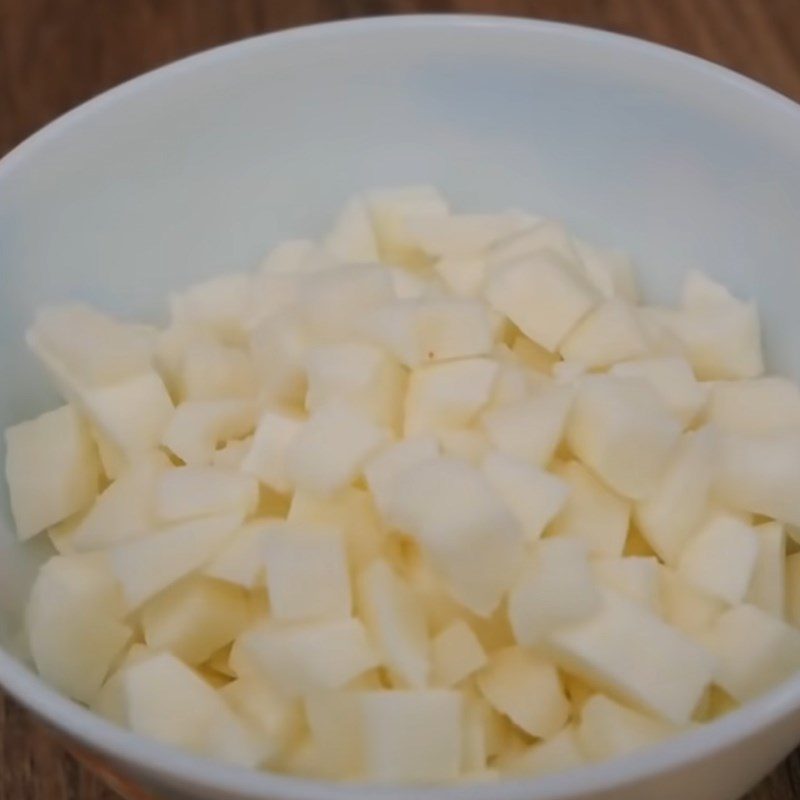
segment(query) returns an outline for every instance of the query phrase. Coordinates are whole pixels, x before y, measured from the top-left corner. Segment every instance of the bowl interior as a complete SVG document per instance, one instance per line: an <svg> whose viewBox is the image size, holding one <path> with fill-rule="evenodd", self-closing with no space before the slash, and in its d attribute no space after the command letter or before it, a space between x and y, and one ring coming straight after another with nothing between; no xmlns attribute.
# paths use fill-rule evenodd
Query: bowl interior
<svg viewBox="0 0 800 800"><path fill-rule="evenodd" d="M311 28L248 41L194 58L132 82L59 120L0 162L0 428L49 408L57 401L23 343L23 331L37 305L71 298L88 300L119 314L160 319L168 292L219 271L251 267L271 244L292 236L318 235L349 193L376 186L428 182L438 185L459 208L473 210L518 207L560 218L585 237L625 249L636 258L648 296L670 301L686 268L702 268L760 304L771 366L800 379L800 314L795 310L800 293L800 113L789 101L705 63L635 41L564 26L475 18L410 17ZM49 551L45 542L23 548L14 542L5 487L0 492L0 642L11 643L34 564Z"/></svg>

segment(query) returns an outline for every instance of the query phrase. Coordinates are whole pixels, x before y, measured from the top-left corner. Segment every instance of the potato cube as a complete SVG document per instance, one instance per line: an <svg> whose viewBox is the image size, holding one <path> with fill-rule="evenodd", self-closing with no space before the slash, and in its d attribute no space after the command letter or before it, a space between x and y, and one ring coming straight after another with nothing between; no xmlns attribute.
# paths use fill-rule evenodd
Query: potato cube
<svg viewBox="0 0 800 800"><path fill-rule="evenodd" d="M707 420L723 430L755 435L783 430L800 428L800 388L790 380L778 377L763 377L749 380L719 381L712 384L707 411Z"/></svg>
<svg viewBox="0 0 800 800"><path fill-rule="evenodd" d="M560 681L556 667L539 655L519 647L510 647L492 653L488 665L477 677L477 683L481 692L495 709L510 718L513 723L531 736L547 738L558 732L565 724L569 715L569 704Z"/></svg>
<svg viewBox="0 0 800 800"><path fill-rule="evenodd" d="M433 639L431 645L432 669L433 678L437 685L446 686L454 686L460 683L487 664L486 653L478 638L467 623L462 620L456 620L437 634Z"/></svg>
<svg viewBox="0 0 800 800"><path fill-rule="evenodd" d="M660 603L663 619L668 623L692 638L696 638L710 628L726 607L724 601L707 593L690 582L678 572L668 567L662 566L659 574Z"/></svg>
<svg viewBox="0 0 800 800"><path fill-rule="evenodd" d="M501 764L500 769L503 774L517 778L530 778L562 772L579 767L585 763L585 758L580 748L575 729L571 726L567 726L552 737L531 746L521 753L515 755Z"/></svg>
<svg viewBox="0 0 800 800"><path fill-rule="evenodd" d="M115 545L109 552L113 571L121 585L125 600L131 610L138 608L144 602L187 575L203 566L238 528L242 520L241 514L233 513L180 522Z"/></svg>
<svg viewBox="0 0 800 800"><path fill-rule="evenodd" d="M752 435L728 433L720 436L713 487L714 493L723 504L732 509L765 515L789 524L800 525L800 494L794 488L800 484L800 431L792 431L759 435Z"/></svg>
<svg viewBox="0 0 800 800"><path fill-rule="evenodd" d="M162 436L161 443L186 464L192 466L206 466L212 463L216 450L219 445L251 434L255 428L257 416L256 404L247 400L228 399L230 400L192 401L181 403L175 410Z"/></svg>
<svg viewBox="0 0 800 800"><path fill-rule="evenodd" d="M786 571L785 576L786 598L786 615L789 622L796 627L800 628L800 553L793 553L786 558Z"/></svg>
<svg viewBox="0 0 800 800"><path fill-rule="evenodd" d="M485 289L485 296L492 307L507 316L529 338L551 352L555 351L568 335L596 304L598 295L594 289L569 262L555 252L544 250L534 255L524 256L490 267Z"/></svg>
<svg viewBox="0 0 800 800"><path fill-rule="evenodd" d="M786 539L784 527L778 523L772 522L759 525L754 528L758 541L758 555L749 587L745 596L746 601L779 618L783 618L785 614L786 602L785 580L786 570Z"/></svg>
<svg viewBox="0 0 800 800"><path fill-rule="evenodd" d="M730 609L721 614L712 628L704 637L704 641L718 661L715 682L739 702L750 700L795 675L800 668L800 633L795 628L754 606L743 604Z"/></svg>
<svg viewBox="0 0 800 800"><path fill-rule="evenodd" d="M654 390L643 381L605 376L591 376L584 380L575 400L567 430L567 441L574 454L597 474L614 490L631 499L643 499L655 489L665 469L680 433L680 425L666 410Z"/></svg>
<svg viewBox="0 0 800 800"><path fill-rule="evenodd" d="M592 555L615 557L622 554L628 535L630 515L630 504L608 489L576 460L555 466L554 473L568 485L569 493L565 506L548 527L548 532L555 536L581 539L586 543Z"/></svg>
<svg viewBox="0 0 800 800"><path fill-rule="evenodd" d="M33 419L10 427L5 431L6 451L6 476L9 488L11 507L19 539L26 540L89 506L98 491L99 465L96 449L85 424L70 406L64 406Z"/></svg>
<svg viewBox="0 0 800 800"><path fill-rule="evenodd" d="M236 471L207 466L183 466L163 470L157 475L155 483L155 512L158 519L165 522L173 522L197 517L236 512L245 517L254 511L258 503L259 489L255 477Z"/></svg>
<svg viewBox="0 0 800 800"><path fill-rule="evenodd" d="M609 372L613 376L643 379L654 389L670 412L686 427L692 424L706 404L709 394L708 385L697 381L688 362L684 358L676 356L662 356L631 361L615 364Z"/></svg>
<svg viewBox="0 0 800 800"><path fill-rule="evenodd" d="M315 751L314 771L317 777L332 779L356 779L363 773L364 748L360 701L360 693L353 691L325 691L312 694L305 698L303 704Z"/></svg>
<svg viewBox="0 0 800 800"><path fill-rule="evenodd" d="M508 601L508 612L515 638L519 644L527 646L536 645L553 630L588 617L596 610L600 603L600 596L595 585L587 558L587 549L581 540L566 538L548 538L536 543L532 550L532 558L511 590Z"/></svg>
<svg viewBox="0 0 800 800"><path fill-rule="evenodd" d="M633 265L627 256L619 252L593 246L576 239L573 244L582 264L587 278L603 297L610 299L617 298L635 304L639 302L639 294Z"/></svg>
<svg viewBox="0 0 800 800"><path fill-rule="evenodd" d="M340 343L312 347L307 353L308 390L306 400L307 411L312 412L331 402L343 402L381 426L399 431L402 417L402 401L406 386L406 373L400 365L379 348L365 343Z"/></svg>
<svg viewBox="0 0 800 800"><path fill-rule="evenodd" d="M376 343L386 348L402 363L411 368L438 361L486 355L490 352L493 342L492 321L487 307L478 300L441 297L398 300L377 309L366 317L362 325L363 333Z"/></svg>
<svg viewBox="0 0 800 800"><path fill-rule="evenodd" d="M259 420L250 450L241 462L241 470L245 473L255 476L260 482L279 493L289 493L293 487L293 482L290 477L287 464L287 450L303 427L303 420L297 416L267 409Z"/></svg>
<svg viewBox="0 0 800 800"><path fill-rule="evenodd" d="M116 584L104 557L92 555L56 556L43 566L34 583L25 613L27 639L33 661L42 677L58 689L79 702L88 703L96 696L111 668L132 638L131 628L121 621L121 605Z"/></svg>
<svg viewBox="0 0 800 800"><path fill-rule="evenodd" d="M363 730L365 778L379 782L431 783L456 779L459 772L461 749L462 698L458 692L441 689L360 692L359 697Z"/></svg>
<svg viewBox="0 0 800 800"><path fill-rule="evenodd" d="M614 592L602 589L603 601L601 609L587 619L571 626L558 629L549 635L548 649L562 668L595 686L675 724L683 724L688 721L703 692L714 676L715 660L707 650L684 636L643 607Z"/></svg>
<svg viewBox="0 0 800 800"><path fill-rule="evenodd" d="M674 566L687 540L697 529L707 512L714 466L714 436L709 428L683 434L676 447L654 491L644 500L635 506L635 517L638 528L648 543L663 561Z"/></svg>
<svg viewBox="0 0 800 800"><path fill-rule="evenodd" d="M621 594L655 613L660 614L660 566L657 558L644 556L595 558L591 563L592 574L597 583Z"/></svg>
<svg viewBox="0 0 800 800"><path fill-rule="evenodd" d="M412 241L416 246L427 254L434 257L467 257L483 253L493 244L519 230L521 222L518 216L512 213L504 214L488 214L412 215L408 217L406 225Z"/></svg>
<svg viewBox="0 0 800 800"><path fill-rule="evenodd" d="M523 548L522 532L516 522L478 469L461 461L442 457L425 462L402 472L396 480L388 507L387 520L396 527L418 539L429 555L434 566L443 576L454 597L477 614L488 616L495 610L515 578Z"/></svg>
<svg viewBox="0 0 800 800"><path fill-rule="evenodd" d="M577 730L578 739L581 749L591 761L602 761L622 756L664 740L675 733L675 728L662 720L654 718L627 707L601 694L594 694L583 707Z"/></svg>
<svg viewBox="0 0 800 800"><path fill-rule="evenodd" d="M196 342L189 345L185 354L181 371L179 390L180 398L184 401L205 401L229 399L254 399L257 392L256 373L249 353L241 348L224 345L217 342Z"/></svg>
<svg viewBox="0 0 800 800"><path fill-rule="evenodd" d="M284 310L261 321L252 331L249 344L252 363L261 396L277 404L302 405L307 387L305 363L307 350L309 346L309 334L301 321L289 310Z"/></svg>
<svg viewBox="0 0 800 800"><path fill-rule="evenodd" d="M368 458L388 440L387 431L351 409L339 404L330 404L315 412L292 439L286 450L285 461L287 473L292 484L301 489L325 495L344 488L357 478Z"/></svg>
<svg viewBox="0 0 800 800"><path fill-rule="evenodd" d="M403 431L407 438L449 429L466 427L472 423L490 400L498 371L497 362L487 358L471 358L437 363L411 371L405 402Z"/></svg>
<svg viewBox="0 0 800 800"><path fill-rule="evenodd" d="M705 592L732 605L742 601L751 582L759 554L759 540L753 528L734 517L720 514L714 516L693 535L682 551L678 561L678 572L688 581Z"/></svg>
<svg viewBox="0 0 800 800"><path fill-rule="evenodd" d="M569 387L547 386L537 391L529 399L498 408L490 409L482 416L482 423L492 444L501 452L541 467L546 466L552 458L563 436L574 397L573 391Z"/></svg>
<svg viewBox="0 0 800 800"><path fill-rule="evenodd" d="M649 350L645 332L641 325L633 307L621 300L614 299L603 302L591 311L567 336L559 346L559 351L565 360L580 363L591 369L602 369L646 355Z"/></svg>
<svg viewBox="0 0 800 800"><path fill-rule="evenodd" d="M264 572L263 554L264 534L270 523L263 520L254 520L241 527L222 547L203 569L205 575L240 586L245 589L252 590L263 584Z"/></svg>
<svg viewBox="0 0 800 800"><path fill-rule="evenodd" d="M455 296L465 298L479 298L482 290L487 268L485 257L474 256L446 256L438 259L434 265L434 269L449 291Z"/></svg>
<svg viewBox="0 0 800 800"><path fill-rule="evenodd" d="M287 522L273 522L265 524L263 532L263 557L266 570L266 582L269 595L271 616L278 621L298 621L349 617L352 610L352 596L343 538L338 529Z"/></svg>
<svg viewBox="0 0 800 800"><path fill-rule="evenodd" d="M358 577L358 608L367 628L381 655L382 663L388 670L394 686L400 688L423 688L427 686L430 670L430 646L424 608L419 599L405 581L383 560L375 560Z"/></svg>
<svg viewBox="0 0 800 800"><path fill-rule="evenodd" d="M527 539L533 541L539 539L547 526L564 506L569 495L569 487L563 480L542 469L527 462L492 451L483 461L482 468L491 485L506 504L521 526Z"/></svg>
<svg viewBox="0 0 800 800"><path fill-rule="evenodd" d="M323 690L340 688L358 676L378 665L379 661L368 640L365 628L359 620L351 618L302 623L284 624L266 622L244 633L235 643L231 657L232 663L240 658L239 650L253 667L287 697L295 697Z"/></svg>
<svg viewBox="0 0 800 800"><path fill-rule="evenodd" d="M168 650L188 664L199 665L206 661L213 653L232 642L248 623L248 605L245 593L239 588L202 576L193 576L170 587L146 603L141 610L141 624L146 644L154 651Z"/></svg>

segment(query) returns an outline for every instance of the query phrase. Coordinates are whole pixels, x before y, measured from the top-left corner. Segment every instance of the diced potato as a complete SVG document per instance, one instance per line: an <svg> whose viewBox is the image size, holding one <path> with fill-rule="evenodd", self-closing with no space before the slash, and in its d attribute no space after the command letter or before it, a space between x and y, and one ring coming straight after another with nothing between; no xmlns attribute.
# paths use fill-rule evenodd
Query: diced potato
<svg viewBox="0 0 800 800"><path fill-rule="evenodd" d="M348 558L351 570L355 573L382 554L386 543L386 534L370 494L362 489L350 487L332 495L323 497L306 492L298 491L293 495L288 514L288 522L295 524L309 524L336 528L342 531L345 538Z"/></svg>
<svg viewBox="0 0 800 800"><path fill-rule="evenodd" d="M739 702L750 700L791 677L800 669L800 632L786 623L751 605L743 604L725 611L704 637L704 641L717 660L715 682Z"/></svg>
<svg viewBox="0 0 800 800"><path fill-rule="evenodd" d="M244 633L235 643L231 657L232 663L240 658L236 651L242 651L243 655L258 672L271 681L280 692L289 698L327 689L337 689L377 665L379 661L368 640L365 629L361 622L351 618L306 623L282 624L267 622Z"/></svg>
<svg viewBox="0 0 800 800"><path fill-rule="evenodd" d="M460 683L487 664L486 653L479 640L466 622L462 620L457 620L438 633L431 641L432 675L437 685L450 687Z"/></svg>
<svg viewBox="0 0 800 800"><path fill-rule="evenodd" d="M87 513L77 522L70 536L71 546L77 551L93 550L113 545L149 531L156 525L155 502L155 490L158 479L162 472L169 468L169 461L161 452L153 451L125 467L116 481L108 486L98 497Z"/></svg>
<svg viewBox="0 0 800 800"><path fill-rule="evenodd" d="M164 522L174 522L199 517L235 512L245 517L254 511L258 503L258 483L254 477L236 471L207 466L184 466L163 470L155 478L155 512L158 519Z"/></svg>
<svg viewBox="0 0 800 800"><path fill-rule="evenodd" d="M260 322L253 330L250 337L250 353L260 393L267 399L275 403L284 403L298 407L302 405L307 387L305 365L307 350L309 346L309 335L303 324L290 311L286 310L281 313L277 313Z"/></svg>
<svg viewBox="0 0 800 800"><path fill-rule="evenodd" d="M528 564L511 590L508 600L508 613L516 640L520 645L531 646L538 645L552 630L584 619L592 614L600 604L600 596L595 586L587 558L587 549L581 540L568 538L548 538L537 543L532 550L532 561Z"/></svg>
<svg viewBox="0 0 800 800"><path fill-rule="evenodd" d="M263 532L263 557L266 570L266 581L270 602L270 614L275 620L287 622L349 617L352 610L352 595L343 538L338 529L277 521L265 524Z"/></svg>
<svg viewBox="0 0 800 800"><path fill-rule="evenodd" d="M388 508L393 485L396 478L403 471L439 455L439 446L437 440L432 436L409 437L401 441L391 443L379 451L368 460L364 468L365 479L377 507L385 514Z"/></svg>
<svg viewBox="0 0 800 800"><path fill-rule="evenodd" d="M660 598L660 606L664 621L691 637L695 638L707 631L726 608L724 601L705 592L688 581L679 573L668 567L662 566L659 574Z"/></svg>
<svg viewBox="0 0 800 800"><path fill-rule="evenodd" d="M522 528L527 539L533 541L538 540L546 527L564 506L569 495L569 487L565 482L546 471L523 461L493 451L483 460L482 468L490 483L512 512Z"/></svg>
<svg viewBox="0 0 800 800"><path fill-rule="evenodd" d="M438 282L428 277L426 273L419 270L409 269L399 266L390 266L389 270L394 293L398 300L418 299L428 297L443 296L442 288Z"/></svg>
<svg viewBox="0 0 800 800"><path fill-rule="evenodd" d="M213 579L201 576L193 576L172 586L146 603L141 610L141 624L146 644L154 651L168 650L189 665L200 665L216 651L232 642L246 626L248 619L248 605L246 596L243 590Z"/></svg>
<svg viewBox="0 0 800 800"><path fill-rule="evenodd" d="M483 253L493 244L519 230L521 223L517 215L510 214L490 214L410 215L407 220L406 227L414 244L430 256L439 257L467 257Z"/></svg>
<svg viewBox="0 0 800 800"><path fill-rule="evenodd" d="M800 524L800 494L794 488L800 484L800 431L755 435L729 433L720 436L713 487L715 494L723 504L733 509L769 516L779 521L795 525Z"/></svg>
<svg viewBox="0 0 800 800"><path fill-rule="evenodd" d="M545 250L536 254L501 263L490 269L484 294L493 308L509 317L514 324L535 342L551 352L556 350L575 327L588 313L598 301L596 291L570 263L555 252Z"/></svg>
<svg viewBox="0 0 800 800"><path fill-rule="evenodd" d="M419 598L385 560L375 560L358 577L358 608L367 628L381 655L382 663L389 671L394 686L405 688L423 688L428 685L430 669L430 645L424 609Z"/></svg>
<svg viewBox="0 0 800 800"><path fill-rule="evenodd" d="M399 431L402 417L402 400L406 385L406 373L400 365L379 348L368 343L347 343L314 346L308 351L307 360L308 389L306 397L306 409L312 412L331 402L342 402L368 417L377 425Z"/></svg>
<svg viewBox="0 0 800 800"><path fill-rule="evenodd" d="M85 424L70 406L64 406L29 421L12 426L5 431L6 453L6 478L8 482L12 511L19 539L26 540L89 506L98 491L99 467L97 452Z"/></svg>
<svg viewBox="0 0 800 800"><path fill-rule="evenodd" d="M759 548L754 570L745 598L749 602L776 617L783 618L785 614L786 602L785 580L786 570L786 539L784 527L780 523L771 522L756 526L754 530L757 536Z"/></svg>
<svg viewBox="0 0 800 800"><path fill-rule="evenodd" d="M377 309L364 319L362 329L367 337L386 348L404 365L413 368L432 362L486 355L490 352L493 344L492 321L487 307L478 300L442 297L400 300Z"/></svg>
<svg viewBox="0 0 800 800"><path fill-rule="evenodd" d="M707 403L709 393L707 384L700 383L695 378L690 365L685 359L677 356L662 356L631 361L615 364L609 372L614 376L643 379L654 389L669 410L686 428L693 423Z"/></svg>
<svg viewBox="0 0 800 800"><path fill-rule="evenodd" d="M289 239L278 244L269 250L259 264L258 273L273 275L278 274L303 275L312 274L333 266L337 263L336 259L312 241L307 239Z"/></svg>
<svg viewBox="0 0 800 800"><path fill-rule="evenodd" d="M469 358L438 363L416 369L411 372L405 402L403 432L406 437L413 437L445 430L469 426L490 400L498 371L498 364L490 358Z"/></svg>
<svg viewBox="0 0 800 800"><path fill-rule="evenodd" d="M226 469L241 469L242 463L252 447L254 437L250 436L240 440L232 440L213 452L211 460L211 466Z"/></svg>
<svg viewBox="0 0 800 800"><path fill-rule="evenodd" d="M192 466L205 466L212 463L216 449L220 444L249 435L255 428L257 416L256 406L252 401L231 399L229 400L191 401L178 405L163 434L161 443L186 464Z"/></svg>
<svg viewBox="0 0 800 800"><path fill-rule="evenodd" d="M305 698L303 704L314 747L316 763L314 767L315 776L330 779L355 779L363 773L364 752L363 731L359 692L349 691L325 691L312 694Z"/></svg>
<svg viewBox="0 0 800 800"><path fill-rule="evenodd" d="M27 342L34 352L52 372L57 384L65 376L71 385L93 386L109 385L147 371L151 365L155 343L155 331L147 326L121 323L83 304L70 304L42 309L36 315L35 322L26 335Z"/></svg>
<svg viewBox="0 0 800 800"><path fill-rule="evenodd" d="M427 185L420 185L391 189L384 189L371 192L367 195L366 200L377 240L380 260L392 263L413 266L419 262L419 250L408 226L410 218L447 217L448 207L446 202L435 188Z"/></svg>
<svg viewBox="0 0 800 800"><path fill-rule="evenodd" d="M715 667L714 659L707 650L684 636L644 608L622 596L604 589L602 608L589 618L570 627L560 628L549 635L548 650L563 668L595 686L675 724L685 724L689 719L703 692L712 679Z"/></svg>
<svg viewBox="0 0 800 800"><path fill-rule="evenodd" d="M631 499L643 499L655 489L662 476L680 433L680 425L666 410L654 390L643 381L605 376L590 376L583 381L574 403L566 433L568 443L574 454L617 492Z"/></svg>
<svg viewBox="0 0 800 800"><path fill-rule="evenodd" d="M268 410L261 416L249 451L242 461L240 470L256 477L263 484L280 493L288 493L293 487L293 482L289 475L287 463L287 451L303 426L303 420L291 414Z"/></svg>
<svg viewBox="0 0 800 800"><path fill-rule="evenodd" d="M213 342L191 344L187 349L182 366L180 386L180 396L183 401L206 401L230 399L254 399L257 392L256 374L249 355L244 349L228 346Z"/></svg>
<svg viewBox="0 0 800 800"><path fill-rule="evenodd" d="M674 450L656 487L651 495L635 506L635 517L639 530L653 549L666 564L675 565L687 540L697 529L707 512L714 466L714 436L709 428L683 434Z"/></svg>
<svg viewBox="0 0 800 800"><path fill-rule="evenodd" d="M566 387L551 386L543 388L524 401L488 411L483 416L482 423L492 444L501 452L543 467L551 460L563 436L574 397L573 391Z"/></svg>
<svg viewBox="0 0 800 800"><path fill-rule="evenodd" d="M458 297L467 298L476 298L481 295L487 267L485 257L473 255L472 256L458 255L439 258L434 265L435 271L452 294Z"/></svg>
<svg viewBox="0 0 800 800"><path fill-rule="evenodd" d="M100 554L69 556L57 556L49 560L40 570L32 588L25 615L26 630L30 651L37 669L44 679L77 701L87 703L95 697L114 664L133 636L130 627L123 623L118 589L104 557Z"/></svg>
<svg viewBox="0 0 800 800"><path fill-rule="evenodd" d="M513 723L531 736L547 738L558 732L566 723L569 713L569 704L554 665L537 654L519 647L501 649L491 654L488 666L476 678L481 692L495 709L510 718Z"/></svg>
<svg viewBox="0 0 800 800"><path fill-rule="evenodd" d="M286 448L285 463L287 473L292 484L298 488L324 495L345 488L359 476L364 464L388 439L388 432L344 405L330 404L315 412L292 439Z"/></svg>
<svg viewBox="0 0 800 800"><path fill-rule="evenodd" d="M592 573L598 584L622 594L658 615L661 611L660 600L660 569L658 559L654 557L628 557L618 558L596 558L591 563Z"/></svg>
<svg viewBox="0 0 800 800"><path fill-rule="evenodd" d="M370 263L379 261L378 246L369 211L362 196L354 196L344 206L324 240L325 249L343 262L358 263Z"/></svg>
<svg viewBox="0 0 800 800"><path fill-rule="evenodd" d="M249 315L252 292L252 277L245 273L230 273L215 277L192 286L181 294L173 295L170 299L171 316L174 323L196 326L208 329L214 336L225 343L236 344L243 342L246 336L243 323Z"/></svg>
<svg viewBox="0 0 800 800"><path fill-rule="evenodd" d="M592 369L607 368L615 364L644 356L649 351L645 332L641 325L633 307L621 300L613 299L602 303L592 310L568 335L560 344L559 351L565 360L578 362Z"/></svg>
<svg viewBox="0 0 800 800"><path fill-rule="evenodd" d="M240 586L251 591L263 582L264 572L263 554L264 534L270 523L263 520L254 520L241 527L207 564L203 570L205 575Z"/></svg>
<svg viewBox="0 0 800 800"><path fill-rule="evenodd" d="M576 460L555 467L554 473L568 485L569 495L564 507L549 526L548 532L554 536L578 538L584 541L593 555L614 557L622 554L628 535L630 515L630 504L608 489Z"/></svg>
<svg viewBox="0 0 800 800"><path fill-rule="evenodd" d="M570 270L578 274L582 273L582 264L575 244L566 228L562 223L552 220L536 218L521 221L519 229L492 245L489 250L490 265L493 269L507 262L525 257L536 257L543 254L554 253L563 260Z"/></svg>
<svg viewBox="0 0 800 800"><path fill-rule="evenodd" d="M552 737L532 746L502 763L500 769L503 774L517 778L530 778L557 773L581 766L585 761L574 726L567 726Z"/></svg>
<svg viewBox="0 0 800 800"><path fill-rule="evenodd" d="M525 365L543 375L549 375L554 365L561 362L559 356L545 349L527 337L521 331L513 338L512 353Z"/></svg>
<svg viewBox="0 0 800 800"><path fill-rule="evenodd" d="M316 274L313 281L306 281L301 284L297 303L294 309L314 338L320 342L332 342L350 339L358 333L363 319L376 309L384 307L395 300L391 275L387 268L373 264L347 264L328 269Z"/></svg>
<svg viewBox="0 0 800 800"><path fill-rule="evenodd" d="M681 553L678 563L678 572L688 581L705 592L732 605L742 601L747 591L753 576L759 554L759 543L757 535L752 527L731 516L715 515L691 538Z"/></svg>
<svg viewBox="0 0 800 800"><path fill-rule="evenodd" d="M601 694L595 694L583 707L577 729L577 735L581 750L592 761L601 761L625 755L640 749L657 743L674 734L675 728L661 720L644 714L620 704Z"/></svg>
<svg viewBox="0 0 800 800"><path fill-rule="evenodd" d="M162 528L114 546L109 551L113 571L121 585L124 598L130 609L135 609L170 585L203 566L238 528L242 520L241 514L226 514L218 516L186 521Z"/></svg>
<svg viewBox="0 0 800 800"><path fill-rule="evenodd" d="M134 732L150 737L165 744L182 747L201 755L219 758L243 766L255 767L263 761L265 748L253 730L240 720L211 686L189 667L168 653L159 653L128 667L123 674L123 680L128 724Z"/></svg>
<svg viewBox="0 0 800 800"><path fill-rule="evenodd" d="M671 327L673 332L684 344L696 375L702 380L740 379L758 377L763 371L763 365L758 314L754 304L740 301L731 295L722 287L693 272L686 280L682 312L675 315ZM696 289L702 283L705 288Z"/></svg>
<svg viewBox="0 0 800 800"><path fill-rule="evenodd" d="M760 434L783 430L800 428L800 390L797 385L788 379L777 377L764 377L750 380L719 381L712 384L706 416L709 422L723 430L748 434Z"/></svg>
<svg viewBox="0 0 800 800"><path fill-rule="evenodd" d="M89 389L81 393L80 406L91 423L111 446L123 457L131 460L159 446L163 435L174 412L173 404L162 380L155 371L149 371L112 385Z"/></svg>
<svg viewBox="0 0 800 800"><path fill-rule="evenodd" d="M489 453L491 446L483 430L472 427L455 429L442 429L437 432L437 438L443 455L460 459L475 465L479 465Z"/></svg>
<svg viewBox="0 0 800 800"><path fill-rule="evenodd" d="M240 717L260 732L266 745L264 762L269 765L279 766L288 749L299 740L303 726L302 711L299 701L285 698L277 692L264 680L257 678L240 678L230 683L220 691L220 695Z"/></svg>
<svg viewBox="0 0 800 800"><path fill-rule="evenodd" d="M460 772L462 699L458 692L441 689L362 692L358 694L363 728L364 756L364 772L367 779L379 782L429 783L453 780Z"/></svg>
<svg viewBox="0 0 800 800"><path fill-rule="evenodd" d="M477 614L487 616L498 607L504 594L514 580L523 548L522 532L480 471L464 462L442 457L424 462L401 473L397 478L390 499L387 517L397 528L417 538L428 553L434 566L444 577L454 597Z"/></svg>

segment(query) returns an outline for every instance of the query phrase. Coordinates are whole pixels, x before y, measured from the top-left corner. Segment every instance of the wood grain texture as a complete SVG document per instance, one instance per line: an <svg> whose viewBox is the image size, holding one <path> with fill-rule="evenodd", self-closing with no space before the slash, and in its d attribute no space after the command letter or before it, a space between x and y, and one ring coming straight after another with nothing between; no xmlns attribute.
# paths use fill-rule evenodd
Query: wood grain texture
<svg viewBox="0 0 800 800"><path fill-rule="evenodd" d="M186 55L239 38L306 23L348 17L424 11L510 14L579 23L637 36L695 53L748 75L800 101L800 0L0 0L0 155L58 115L102 91L140 73ZM0 699L0 800L113 800L116 796L71 758L35 721L8 698ZM800 750L750 794L747 800L793 800L800 797Z"/></svg>

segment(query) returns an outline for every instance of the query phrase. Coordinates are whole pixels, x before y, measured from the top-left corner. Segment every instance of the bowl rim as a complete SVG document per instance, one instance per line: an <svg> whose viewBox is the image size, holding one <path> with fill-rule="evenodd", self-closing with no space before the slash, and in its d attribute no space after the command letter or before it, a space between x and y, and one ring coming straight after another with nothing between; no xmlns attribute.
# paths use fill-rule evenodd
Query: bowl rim
<svg viewBox="0 0 800 800"><path fill-rule="evenodd" d="M542 778L433 787L386 786L341 784L238 768L201 758L122 729L59 693L29 668L0 647L0 687L50 725L119 765L125 771L144 775L180 790L195 787L244 798L280 797L284 800L408 800L411 790L416 800L558 800L620 789L635 782L691 765L758 734L761 730L800 710L800 675L796 675L773 690L720 719L632 755ZM102 93L58 117L0 158L0 185L37 153L38 149L93 116L163 80L189 72L201 64L230 61L257 49L297 45L323 37L358 36L391 28L409 33L420 30L449 32L466 29L487 28L516 35L525 31L592 43L657 60L727 85L772 112L786 115L800 126L800 105L776 91L727 68L687 53L634 37L573 24L515 17L465 14L412 14L342 20L303 26L254 36L209 49L144 73Z"/></svg>

